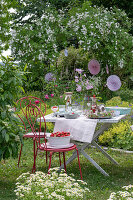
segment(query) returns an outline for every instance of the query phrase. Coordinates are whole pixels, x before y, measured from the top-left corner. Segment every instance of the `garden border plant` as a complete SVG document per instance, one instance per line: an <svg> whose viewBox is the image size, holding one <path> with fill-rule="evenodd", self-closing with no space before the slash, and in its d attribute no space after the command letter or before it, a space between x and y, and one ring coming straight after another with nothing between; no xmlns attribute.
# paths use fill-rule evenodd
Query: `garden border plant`
<svg viewBox="0 0 133 200"><path fill-rule="evenodd" d="M131 113L124 118L126 119L121 120L119 123L115 124L112 125L111 128L110 128L101 135L100 136L98 140L101 145L107 146L121 149L130 150L132 151L133 149L133 132L131 128L131 126L133 122L132 116L133 108L133 103L130 103L126 101L121 101L123 100L119 97L121 96L116 96L118 97L114 97L106 102L106 106L126 107L130 107L131 109Z"/></svg>
<svg viewBox="0 0 133 200"><path fill-rule="evenodd" d="M0 65L0 113L1 111L0 120L0 160L9 158L10 156L15 157L19 156L18 155L18 145L22 136L23 130L22 132L21 128L22 127L18 128L18 120L14 113L13 108L15 104L16 103L14 103L17 98L19 93L23 91L22 84L22 80L24 77L24 72L20 71L18 66L14 63L12 58L8 58L2 57L3 65Z"/></svg>
<svg viewBox="0 0 133 200"><path fill-rule="evenodd" d="M47 174L38 171L34 173L36 174L30 174L29 172L21 174L17 179L16 187L15 192L18 198L21 199L28 200L32 199L36 200L43 199L48 200L46 199L64 200L68 200L71 198L74 200L78 200L79 198L81 199L88 200L88 199L90 195L90 190L86 187L87 183L81 180L78 180L74 179L74 175L68 176L63 169L60 173L56 172L60 169L58 168L52 168L49 170L51 174Z"/></svg>

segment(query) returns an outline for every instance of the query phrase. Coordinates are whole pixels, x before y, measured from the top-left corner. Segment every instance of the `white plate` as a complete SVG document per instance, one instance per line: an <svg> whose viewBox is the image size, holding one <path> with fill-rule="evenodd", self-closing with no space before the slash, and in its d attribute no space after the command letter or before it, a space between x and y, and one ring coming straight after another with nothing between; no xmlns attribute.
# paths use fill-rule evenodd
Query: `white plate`
<svg viewBox="0 0 133 200"><path fill-rule="evenodd" d="M50 146L48 142L47 144L47 148L55 148L53 149L57 148L56 149L64 148L68 148L73 146L75 144L71 143L67 144L69 145L60 145L56 146L58 145L54 146ZM44 147L44 146L43 145L43 147Z"/></svg>

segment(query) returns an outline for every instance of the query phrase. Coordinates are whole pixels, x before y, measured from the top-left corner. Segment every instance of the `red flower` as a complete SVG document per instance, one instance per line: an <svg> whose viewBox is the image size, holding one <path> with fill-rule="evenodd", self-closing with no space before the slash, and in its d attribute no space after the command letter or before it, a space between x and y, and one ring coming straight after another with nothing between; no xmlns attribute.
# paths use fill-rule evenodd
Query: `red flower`
<svg viewBox="0 0 133 200"><path fill-rule="evenodd" d="M51 94L51 97L54 97L54 94Z"/></svg>
<svg viewBox="0 0 133 200"><path fill-rule="evenodd" d="M41 102L39 100L35 100L35 104L39 104Z"/></svg>
<svg viewBox="0 0 133 200"><path fill-rule="evenodd" d="M45 96L46 99L49 99L49 97L47 93Z"/></svg>

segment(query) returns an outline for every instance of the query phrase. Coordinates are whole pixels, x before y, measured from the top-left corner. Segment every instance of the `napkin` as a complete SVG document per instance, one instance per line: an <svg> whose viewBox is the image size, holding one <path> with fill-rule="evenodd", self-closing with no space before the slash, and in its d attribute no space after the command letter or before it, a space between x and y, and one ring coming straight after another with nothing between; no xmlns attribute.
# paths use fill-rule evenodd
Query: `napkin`
<svg viewBox="0 0 133 200"><path fill-rule="evenodd" d="M85 121L86 120L74 119L56 119L55 125L54 128L54 132L61 131L59 132L63 131L66 132L70 132L70 134L72 138L72 139L77 141L91 143L91 141L92 141L95 130L97 124L97 120L95 119L88 119Z"/></svg>

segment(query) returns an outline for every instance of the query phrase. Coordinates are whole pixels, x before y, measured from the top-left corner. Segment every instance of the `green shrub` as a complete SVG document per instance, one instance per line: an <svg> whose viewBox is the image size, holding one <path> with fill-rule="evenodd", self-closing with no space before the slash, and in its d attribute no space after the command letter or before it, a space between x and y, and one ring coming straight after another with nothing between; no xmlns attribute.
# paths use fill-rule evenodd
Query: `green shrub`
<svg viewBox="0 0 133 200"><path fill-rule="evenodd" d="M6 59L7 58L2 57L4 65L0 65L0 114L1 112L0 119L0 161L2 158L5 159L11 156L16 158L18 151L18 147L19 137L17 136L21 136L22 131L19 129L17 125L18 121L11 108L12 107L14 106L14 103L18 97L19 94L22 90L22 84L23 72L20 71L18 66L14 64L12 60L10 58Z"/></svg>
<svg viewBox="0 0 133 200"><path fill-rule="evenodd" d="M85 70L86 72L86 68L88 72L88 70L87 66L90 59L89 54L89 53L84 51L83 48L79 48L77 49L72 46L67 49L68 51L68 56L65 56L64 54L64 50L61 51L57 62L57 66L58 66L57 70L60 74L61 78L60 76L61 79L66 78L68 80L72 80L74 79L75 71L73 71L77 68L81 68Z"/></svg>
<svg viewBox="0 0 133 200"><path fill-rule="evenodd" d="M105 102L107 103L104 105L108 106L112 106L125 107L129 107L133 108L133 105L126 101L122 101L121 97L119 96L115 97L113 97L113 98Z"/></svg>
<svg viewBox="0 0 133 200"><path fill-rule="evenodd" d="M106 146L122 148L123 149L133 149L133 133L130 127L132 124L133 117L132 116L133 109L132 109L131 113L125 117L126 119L119 122L120 123L113 124L111 128L104 132L99 138L99 143ZM122 101L121 97L119 96L116 97L113 97L113 98L107 101L105 105L108 106L109 106L128 107L133 108L133 105L126 101Z"/></svg>
<svg viewBox="0 0 133 200"><path fill-rule="evenodd" d="M122 121L116 124L113 124L111 128L106 131L104 131L104 135L103 133L99 138L100 145L101 144L107 146L120 148L129 150L133 150L133 132L130 127L131 125L131 124L127 119L126 121Z"/></svg>
<svg viewBox="0 0 133 200"><path fill-rule="evenodd" d="M122 89L118 90L117 94L123 99L121 100L127 101L127 97L128 97L128 101L131 101L133 104L133 90L132 90L128 88L127 89L127 85L125 88L120 88Z"/></svg>

